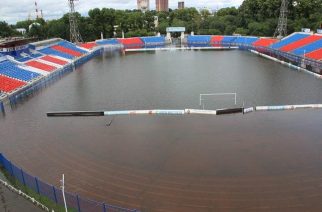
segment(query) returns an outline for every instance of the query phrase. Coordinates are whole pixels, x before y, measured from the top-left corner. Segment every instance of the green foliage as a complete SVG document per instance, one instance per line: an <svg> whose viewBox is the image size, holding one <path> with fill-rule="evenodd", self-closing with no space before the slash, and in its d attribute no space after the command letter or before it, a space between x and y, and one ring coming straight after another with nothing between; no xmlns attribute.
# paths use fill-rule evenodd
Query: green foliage
<svg viewBox="0 0 322 212"><path fill-rule="evenodd" d="M0 21L0 38L3 37L8 37L12 36L16 34L15 32L6 22Z"/></svg>
<svg viewBox="0 0 322 212"><path fill-rule="evenodd" d="M97 8L89 10L88 15L84 17L77 13L77 15L80 31L84 41L90 41L100 38L102 32L107 39L115 36L121 36L123 31L126 37L133 36L141 36L154 35L157 31L164 35L166 32L166 28L170 26L181 26L186 27L187 34L193 31L197 34L225 34L229 35L234 34L266 36L272 36L277 25L281 0L244 0L242 4L239 8L232 7L228 8L223 8L212 14L207 10L198 10L194 8L188 8L166 12L147 11L146 13L136 10L118 10L107 8L101 9ZM301 30L301 28L311 28L313 31L319 28L322 22L322 0L289 0L289 16L288 33ZM0 22L0 36L4 37L14 35L16 31L12 28L27 28L27 36L34 36L42 39L46 38L59 37L65 39L69 39L69 19L67 13L61 19L46 21L42 19L35 20L41 25L32 27L29 32L29 27L34 21L21 21L12 27L4 22ZM158 16L159 24L155 27L154 20L154 16Z"/></svg>

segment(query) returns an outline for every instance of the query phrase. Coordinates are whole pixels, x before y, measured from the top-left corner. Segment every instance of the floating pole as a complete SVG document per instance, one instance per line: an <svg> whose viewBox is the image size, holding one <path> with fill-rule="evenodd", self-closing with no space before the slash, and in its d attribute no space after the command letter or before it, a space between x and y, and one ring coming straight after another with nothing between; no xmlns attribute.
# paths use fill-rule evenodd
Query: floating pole
<svg viewBox="0 0 322 212"><path fill-rule="evenodd" d="M62 117L81 116L105 116L124 115L147 115L151 114L160 115L182 115L186 114L184 110L135 110L129 111L126 110L122 111L80 111L60 112L48 112L47 115L49 117Z"/></svg>
<svg viewBox="0 0 322 212"><path fill-rule="evenodd" d="M103 111L99 112L101 111L72 111L70 112L48 112L47 115L49 117L63 117L80 116L104 116L104 112Z"/></svg>

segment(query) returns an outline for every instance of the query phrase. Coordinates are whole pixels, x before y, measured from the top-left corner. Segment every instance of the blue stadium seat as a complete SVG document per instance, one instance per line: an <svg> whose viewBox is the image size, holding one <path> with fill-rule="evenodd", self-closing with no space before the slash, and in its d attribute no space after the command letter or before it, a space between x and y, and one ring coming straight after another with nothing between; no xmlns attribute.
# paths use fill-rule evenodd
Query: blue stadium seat
<svg viewBox="0 0 322 212"><path fill-rule="evenodd" d="M250 37L244 36L240 36L238 37L232 42L235 43L238 45L245 45L250 46L260 38L256 37Z"/></svg>
<svg viewBox="0 0 322 212"><path fill-rule="evenodd" d="M58 45L59 45L72 50L80 53L85 54L88 52L84 50L79 48L75 45L67 41L62 41L57 44Z"/></svg>
<svg viewBox="0 0 322 212"><path fill-rule="evenodd" d="M98 40L95 42L99 45L115 45L120 44L118 40L116 39L107 39L103 40Z"/></svg>
<svg viewBox="0 0 322 212"><path fill-rule="evenodd" d="M31 57L21 57L23 58L15 59L20 62L24 62L28 61L32 59Z"/></svg>
<svg viewBox="0 0 322 212"><path fill-rule="evenodd" d="M297 55L302 55L312 52L321 48L322 48L322 40L319 40L310 44L297 49L292 52L293 53Z"/></svg>
<svg viewBox="0 0 322 212"><path fill-rule="evenodd" d="M75 57L73 56L68 54L52 49L49 47L46 48L41 50L37 50L40 52L47 55L52 55L57 56L68 59L72 59Z"/></svg>
<svg viewBox="0 0 322 212"><path fill-rule="evenodd" d="M0 63L0 74L3 75L16 79L24 81L29 81L39 76L40 76L40 74L26 70L20 68L15 64L9 61L4 61Z"/></svg>
<svg viewBox="0 0 322 212"><path fill-rule="evenodd" d="M281 41L274 44L270 46L271 48L278 49L282 48L282 47L299 40L307 37L311 35L307 34L299 33L295 33L291 35L281 40Z"/></svg>
<svg viewBox="0 0 322 212"><path fill-rule="evenodd" d="M209 35L196 35L192 36L190 34L187 38L187 40L188 46L201 47L203 47L210 46L211 36Z"/></svg>
<svg viewBox="0 0 322 212"><path fill-rule="evenodd" d="M222 41L221 42L223 46L225 46L229 45L229 46L233 44L237 38L237 36L224 36Z"/></svg>
<svg viewBox="0 0 322 212"><path fill-rule="evenodd" d="M155 36L153 37L141 37L142 41L143 40L145 47L160 47L165 45L165 37L161 36Z"/></svg>

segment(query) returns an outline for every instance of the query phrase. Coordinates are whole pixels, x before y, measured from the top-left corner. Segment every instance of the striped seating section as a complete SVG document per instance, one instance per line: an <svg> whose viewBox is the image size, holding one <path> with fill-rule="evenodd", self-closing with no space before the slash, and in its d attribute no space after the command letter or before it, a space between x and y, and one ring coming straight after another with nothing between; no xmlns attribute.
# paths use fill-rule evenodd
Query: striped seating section
<svg viewBox="0 0 322 212"><path fill-rule="evenodd" d="M52 46L51 48L58 51L68 54L73 56L78 57L82 56L82 53L73 50L59 45L54 45L56 46Z"/></svg>
<svg viewBox="0 0 322 212"><path fill-rule="evenodd" d="M17 80L4 76L0 75L0 91L3 92L10 93L15 90L27 84L28 83Z"/></svg>
<svg viewBox="0 0 322 212"><path fill-rule="evenodd" d="M134 38L130 38L118 39L119 42L124 45L125 48L133 48L131 49L142 48L144 46L144 42L140 39L142 38L136 37L132 37Z"/></svg>
<svg viewBox="0 0 322 212"><path fill-rule="evenodd" d="M306 57L317 60L322 60L322 48L321 48L317 50L307 54L305 54L305 58Z"/></svg>
<svg viewBox="0 0 322 212"><path fill-rule="evenodd" d="M311 43L319 40L322 39L322 36L314 35L312 35L294 42L287 45L279 49L282 51L288 52L296 49L302 47Z"/></svg>
<svg viewBox="0 0 322 212"><path fill-rule="evenodd" d="M83 43L79 45L83 48L89 49L92 49L98 45L94 42L89 42L87 43Z"/></svg>
<svg viewBox="0 0 322 212"><path fill-rule="evenodd" d="M10 61L7 60L0 63L0 74L3 75L16 79L23 81L30 81L40 76L40 74L33 72L20 68L15 64Z"/></svg>
<svg viewBox="0 0 322 212"><path fill-rule="evenodd" d="M270 46L275 43L279 41L278 40L273 38L260 38L259 40L255 41L252 45L255 47L266 47Z"/></svg>
<svg viewBox="0 0 322 212"><path fill-rule="evenodd" d="M306 37L310 36L309 34L297 33L293 33L293 34L283 39L279 42L276 43L270 46L272 47L270 48L279 49L290 44L302 39L306 38Z"/></svg>
<svg viewBox="0 0 322 212"><path fill-rule="evenodd" d="M68 62L54 57L47 55L42 57L39 59L46 61L61 65L66 65Z"/></svg>
<svg viewBox="0 0 322 212"><path fill-rule="evenodd" d="M39 62L40 61L32 60L34 61L30 61L26 63L25 64L32 67L42 70L49 72L53 72L52 71L56 70L56 67L43 63Z"/></svg>
<svg viewBox="0 0 322 212"><path fill-rule="evenodd" d="M65 41L62 41L58 43L58 45L64 47L68 49L70 49L76 52L78 52L82 54L86 54L88 51L85 50L80 48L73 44L69 42Z"/></svg>
<svg viewBox="0 0 322 212"><path fill-rule="evenodd" d="M47 55L51 55L60 57L71 60L72 58L73 60L74 56L60 51L55 50L49 47L48 47L46 48L45 48L41 50L38 50L42 53Z"/></svg>
<svg viewBox="0 0 322 212"><path fill-rule="evenodd" d="M304 46L293 51L292 53L298 55L303 55L317 50L321 48L322 48L322 39L319 40L314 42L309 44L309 45Z"/></svg>

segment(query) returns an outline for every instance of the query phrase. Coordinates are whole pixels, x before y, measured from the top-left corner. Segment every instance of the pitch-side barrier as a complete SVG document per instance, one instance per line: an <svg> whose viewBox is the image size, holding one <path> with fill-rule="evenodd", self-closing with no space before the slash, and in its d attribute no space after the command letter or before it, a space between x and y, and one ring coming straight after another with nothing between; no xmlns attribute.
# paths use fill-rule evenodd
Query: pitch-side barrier
<svg viewBox="0 0 322 212"><path fill-rule="evenodd" d="M208 115L220 115L237 114L239 113L246 114L257 111L276 111L287 110L310 109L322 109L322 104L308 104L304 105L291 105L269 106L261 106L242 108L243 107L237 108L232 108L213 110L188 109L180 110L164 110L160 109L154 110L131 110L109 111L72 111L52 112L48 112L47 115L49 117L61 117L84 116L106 116L129 115L187 115L191 114Z"/></svg>

